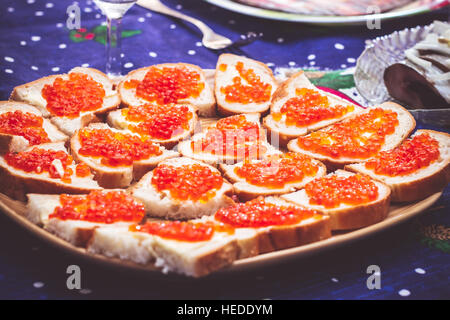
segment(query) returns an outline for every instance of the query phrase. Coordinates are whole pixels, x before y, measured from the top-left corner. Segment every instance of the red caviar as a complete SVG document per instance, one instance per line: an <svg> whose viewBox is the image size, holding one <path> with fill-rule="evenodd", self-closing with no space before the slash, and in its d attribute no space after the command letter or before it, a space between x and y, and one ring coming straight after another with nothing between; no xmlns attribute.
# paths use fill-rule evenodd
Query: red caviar
<svg viewBox="0 0 450 320"><path fill-rule="evenodd" d="M74 118L79 116L81 112L92 111L100 108L103 104L103 99L105 96L105 91L102 84L95 81L88 75L81 73L69 73L67 81L58 76L55 80L52 85L45 85L42 90L42 96L47 102L47 109L52 115L69 117Z"/></svg>
<svg viewBox="0 0 450 320"><path fill-rule="evenodd" d="M139 232L143 232L158 236L167 239L191 242L208 241L214 236L214 227L211 223L172 221L167 221L165 222L147 222L142 225L133 225L129 227L130 231Z"/></svg>
<svg viewBox="0 0 450 320"><path fill-rule="evenodd" d="M315 205L320 205L326 208L333 208L337 207L341 204L352 205L357 205L370 202L376 200L378 196L378 188L374 182L367 176L359 174L355 174L347 177L335 175L332 175L316 179L310 182L305 186L305 190L310 199L310 204Z"/></svg>
<svg viewBox="0 0 450 320"><path fill-rule="evenodd" d="M183 200L202 201L206 202L210 199L215 196L215 192L222 187L223 182L223 178L218 172L212 171L209 167L198 164L193 164L175 167L170 165L159 165L153 172L152 183L158 191L169 190L172 197L179 200Z"/></svg>
<svg viewBox="0 0 450 320"><path fill-rule="evenodd" d="M133 80L127 81L124 85L126 89L136 88L136 95L142 99L162 105L173 103L177 103L178 101L192 97L197 98L206 86L201 80L201 76L198 72L189 70L189 69L183 66L179 67L158 67L154 66L149 68L149 70L142 81Z"/></svg>
<svg viewBox="0 0 450 320"><path fill-rule="evenodd" d="M261 81L260 76L256 75L253 69L244 69L244 64L240 61L236 63L236 68L240 76L233 77L233 84L227 86L220 89L223 94L225 94L225 101L232 103L239 103L243 104L256 103L263 103L269 101L271 97L272 87L270 84ZM241 83L243 78L247 84Z"/></svg>
<svg viewBox="0 0 450 320"><path fill-rule="evenodd" d="M227 69L227 64L223 64L223 63L219 65L218 68L220 71L225 72Z"/></svg>
<svg viewBox="0 0 450 320"><path fill-rule="evenodd" d="M297 153L287 153L282 155L273 155L261 161L255 162L246 161L241 167L236 167L235 172L239 177L244 178L249 183L258 186L270 188L283 188L286 184L298 182L303 180L305 176L314 176L317 172L319 168L317 164L314 163L310 157Z"/></svg>
<svg viewBox="0 0 450 320"><path fill-rule="evenodd" d="M192 118L193 114L187 106L182 106L170 105L164 106L150 105L133 106L127 109L122 109L122 115L129 121L139 123L127 126L131 131L154 138L162 140L166 140L172 137L180 134L189 129L189 122Z"/></svg>
<svg viewBox="0 0 450 320"><path fill-rule="evenodd" d="M89 166L88 166L84 163L80 163L76 166L76 170L75 170L77 178L78 177L86 177L90 175L91 173Z"/></svg>
<svg viewBox="0 0 450 320"><path fill-rule="evenodd" d="M79 131L79 139L81 147L79 150L79 154L84 156L101 158L101 163L112 167L123 166L130 166L135 161L146 159L152 156L160 155L162 152L159 146L153 143L146 137L142 137L135 135L117 132L107 129L83 129Z"/></svg>
<svg viewBox="0 0 450 320"><path fill-rule="evenodd" d="M245 203L239 203L227 208L223 208L216 212L215 219L226 224L228 224L236 228L254 228L271 226L296 224L305 219L321 216L316 211L305 209L299 207L293 206L276 205L265 201L264 197L259 197Z"/></svg>
<svg viewBox="0 0 450 320"><path fill-rule="evenodd" d="M328 97L319 93L318 91L306 88L299 89L296 89L296 94L297 96L290 99L282 106L279 113L273 113L272 116L277 122L281 119L282 115L286 115L286 125L290 126L293 125L299 127L305 126L325 120L338 118L354 110L354 106L350 105L346 106L339 105L331 106Z"/></svg>
<svg viewBox="0 0 450 320"><path fill-rule="evenodd" d="M303 149L334 158L345 157L351 158L366 159L378 153L385 141L385 137L395 132L395 129L399 124L396 112L379 108L375 108L367 112L346 121L339 123L327 128L312 133L307 136L302 136L297 139L298 145Z"/></svg>
<svg viewBox="0 0 450 320"><path fill-rule="evenodd" d="M43 128L43 118L34 114L30 113L25 113L19 110L8 112L0 114L0 133L15 135L24 137L28 141L30 145L35 145L45 143L50 141L46 132Z"/></svg>
<svg viewBox="0 0 450 320"><path fill-rule="evenodd" d="M237 115L221 119L217 122L215 127L208 130L205 137L197 142L191 142L191 146L194 152L202 151L203 152L208 152L215 155L228 155L245 158L255 158L259 157L267 151L266 147L262 145L265 137L265 135L257 123L248 121L244 115Z"/></svg>
<svg viewBox="0 0 450 320"><path fill-rule="evenodd" d="M145 212L144 205L123 191L100 191L93 191L86 195L70 195L64 194L60 195L60 206L56 207L54 211L48 218L57 218L63 220L79 220L91 222L109 224L119 222L131 222L138 223L144 218Z"/></svg>
<svg viewBox="0 0 450 320"><path fill-rule="evenodd" d="M28 173L39 174L47 172L51 178L60 179L64 182L72 182L70 177L73 173L73 169L69 168L73 161L73 158L64 151L60 151L41 149L36 147L31 150L17 153L9 153L5 155L5 159L8 164L13 167L24 171ZM57 164L55 164L60 162L65 173L62 176L58 170Z"/></svg>
<svg viewBox="0 0 450 320"><path fill-rule="evenodd" d="M427 133L422 133L406 141L400 146L392 150L381 152L373 158L369 160L365 163L365 167L372 170L377 174L392 176L400 176L409 174L415 172L420 169L428 166L439 158L440 153L439 148L439 142Z"/></svg>

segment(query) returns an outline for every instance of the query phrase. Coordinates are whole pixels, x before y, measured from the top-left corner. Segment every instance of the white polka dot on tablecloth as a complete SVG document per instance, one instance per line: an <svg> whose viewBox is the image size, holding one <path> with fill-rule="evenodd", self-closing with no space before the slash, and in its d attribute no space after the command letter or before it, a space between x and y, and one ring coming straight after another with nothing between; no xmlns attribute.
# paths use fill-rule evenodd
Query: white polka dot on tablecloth
<svg viewBox="0 0 450 320"><path fill-rule="evenodd" d="M181 10L183 8L182 5L178 4L178 6L177 4L175 8L178 10Z"/></svg>
<svg viewBox="0 0 450 320"><path fill-rule="evenodd" d="M22 46L26 46L27 44L27 42L25 41L20 41L20 45Z"/></svg>
<svg viewBox="0 0 450 320"><path fill-rule="evenodd" d="M4 59L5 61L10 62L14 62L15 61L14 58L7 56L5 56Z"/></svg>
<svg viewBox="0 0 450 320"><path fill-rule="evenodd" d="M81 66L86 68L90 66L89 63L85 63L81 65Z"/></svg>
<svg viewBox="0 0 450 320"><path fill-rule="evenodd" d="M58 49L63 49L67 48L67 45L63 43L58 46L60 48Z"/></svg>
<svg viewBox="0 0 450 320"><path fill-rule="evenodd" d="M421 274L425 274L426 272L424 269L420 268L416 268L415 271L416 273Z"/></svg>
<svg viewBox="0 0 450 320"><path fill-rule="evenodd" d="M145 22L145 18L143 17L139 17L138 20L138 22L142 22L141 23Z"/></svg>
<svg viewBox="0 0 450 320"><path fill-rule="evenodd" d="M150 13L146 13L146 17L149 18L153 17L152 16L152 14Z"/></svg>
<svg viewBox="0 0 450 320"><path fill-rule="evenodd" d="M11 13L15 11L16 10L12 7L8 7L7 10L7 11Z"/></svg>
<svg viewBox="0 0 450 320"><path fill-rule="evenodd" d="M291 61L287 63L289 64L287 65L291 66L295 66L297 64L293 61Z"/></svg>
<svg viewBox="0 0 450 320"><path fill-rule="evenodd" d="M336 43L334 46L336 49L341 50L345 49L345 46L339 43Z"/></svg>
<svg viewBox="0 0 450 320"><path fill-rule="evenodd" d="M36 42L41 40L41 37L39 36L32 36L31 39L32 41Z"/></svg>
<svg viewBox="0 0 450 320"><path fill-rule="evenodd" d="M35 71L39 70L40 69L36 66L31 66L31 69Z"/></svg>
<svg viewBox="0 0 450 320"><path fill-rule="evenodd" d="M308 63L312 66L313 66L317 63L315 61L311 61Z"/></svg>
<svg viewBox="0 0 450 320"><path fill-rule="evenodd" d="M347 68L347 65L345 64L341 64L340 68L341 67L343 69Z"/></svg>
<svg viewBox="0 0 450 320"><path fill-rule="evenodd" d="M270 62L269 62L265 64L269 67L273 67L276 65L274 63Z"/></svg>
<svg viewBox="0 0 450 320"><path fill-rule="evenodd" d="M411 293L410 291L406 289L403 289L401 290L397 293L401 296L406 297L410 295Z"/></svg>
<svg viewBox="0 0 450 320"><path fill-rule="evenodd" d="M56 26L58 28L62 28L63 27L63 23L57 23Z"/></svg>
<svg viewBox="0 0 450 320"><path fill-rule="evenodd" d="M309 60L313 60L317 57L313 54L309 54L311 55L308 55L307 59Z"/></svg>
<svg viewBox="0 0 450 320"><path fill-rule="evenodd" d="M124 66L126 68L132 68L133 67L133 63L129 62L127 63L125 63Z"/></svg>
<svg viewBox="0 0 450 320"><path fill-rule="evenodd" d="M80 289L79 292L81 294L88 294L92 293L92 290L85 288L84 289Z"/></svg>
<svg viewBox="0 0 450 320"><path fill-rule="evenodd" d="M46 8L53 8L54 6L54 4L52 3L46 3Z"/></svg>
<svg viewBox="0 0 450 320"><path fill-rule="evenodd" d="M44 287L44 283L42 282L34 282L33 285L33 287L38 288L38 289Z"/></svg>
<svg viewBox="0 0 450 320"><path fill-rule="evenodd" d="M85 7L84 10L84 12L88 13L92 12L92 8L88 7Z"/></svg>
<svg viewBox="0 0 450 320"><path fill-rule="evenodd" d="M196 42L196 46L199 47L201 47L203 45L202 42Z"/></svg>
<svg viewBox="0 0 450 320"><path fill-rule="evenodd" d="M149 52L149 56L153 58L157 57L157 53L153 52Z"/></svg>
<svg viewBox="0 0 450 320"><path fill-rule="evenodd" d="M5 73L12 74L13 72L13 70L9 69L5 69L5 71L4 69Z"/></svg>
<svg viewBox="0 0 450 320"><path fill-rule="evenodd" d="M122 53L120 55L121 58L125 57L125 55L126 54Z"/></svg>
<svg viewBox="0 0 450 320"><path fill-rule="evenodd" d="M284 38L278 38L277 41L279 43L283 43L284 42Z"/></svg>
<svg viewBox="0 0 450 320"><path fill-rule="evenodd" d="M43 16L44 14L44 12L42 11L36 11L35 14L35 16Z"/></svg>
<svg viewBox="0 0 450 320"><path fill-rule="evenodd" d="M96 14L95 17L97 19L101 18L101 14Z"/></svg>
<svg viewBox="0 0 450 320"><path fill-rule="evenodd" d="M351 58L347 58L347 62L350 63L355 63L356 61L356 59L354 58L349 57Z"/></svg>
<svg viewBox="0 0 450 320"><path fill-rule="evenodd" d="M54 67L51 69L53 72L57 72L60 71L60 68L58 67Z"/></svg>
<svg viewBox="0 0 450 320"><path fill-rule="evenodd" d="M35 3L35 0L27 0L28 5L29 4L31 4Z"/></svg>
<svg viewBox="0 0 450 320"><path fill-rule="evenodd" d="M189 50L187 53L190 55L195 55L196 53L196 51L194 50Z"/></svg>
<svg viewBox="0 0 450 320"><path fill-rule="evenodd" d="M176 25L172 24L170 25L170 29L175 29L176 27Z"/></svg>
<svg viewBox="0 0 450 320"><path fill-rule="evenodd" d="M336 283L340 281L336 278L331 278L331 281Z"/></svg>

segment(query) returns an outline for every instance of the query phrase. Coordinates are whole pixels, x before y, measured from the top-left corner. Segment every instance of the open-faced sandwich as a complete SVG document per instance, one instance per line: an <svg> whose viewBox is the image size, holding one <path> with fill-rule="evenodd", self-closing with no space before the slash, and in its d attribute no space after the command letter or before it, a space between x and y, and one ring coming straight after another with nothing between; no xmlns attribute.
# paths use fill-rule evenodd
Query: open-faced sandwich
<svg viewBox="0 0 450 320"><path fill-rule="evenodd" d="M26 84L14 88L10 98L12 100L25 102L35 106L39 109L44 117L48 117L60 130L71 136L75 131L92 122L98 121L97 114L102 114L118 107L120 103L120 99L117 91L113 89L113 84L109 78L101 72L95 69L78 67L73 69L67 74L48 76Z"/></svg>
<svg viewBox="0 0 450 320"><path fill-rule="evenodd" d="M197 66L184 63L166 63L138 69L129 73L118 86L118 90L123 104L128 107L134 106L134 107L150 103L158 105L179 104L190 104L197 107L201 116L214 116L215 112L215 100L213 92L206 80L203 70Z"/></svg>
<svg viewBox="0 0 450 320"><path fill-rule="evenodd" d="M348 165L345 168L349 170L365 174L388 185L391 189L392 193L392 201L417 201L442 190L450 181L450 134L429 130L418 130L410 139L406 140L398 147L394 149L381 152L366 162Z"/></svg>
<svg viewBox="0 0 450 320"><path fill-rule="evenodd" d="M245 57L231 54L221 54L217 62L215 78L215 94L219 113L226 116L243 113L265 113L269 108L272 97L277 87L277 83L272 73L271 69L262 63Z"/></svg>

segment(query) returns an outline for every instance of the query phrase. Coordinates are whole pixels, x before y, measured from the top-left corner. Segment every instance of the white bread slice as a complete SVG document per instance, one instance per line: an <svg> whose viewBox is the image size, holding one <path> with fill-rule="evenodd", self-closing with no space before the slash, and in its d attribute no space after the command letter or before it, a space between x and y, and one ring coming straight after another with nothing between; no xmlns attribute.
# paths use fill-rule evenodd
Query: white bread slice
<svg viewBox="0 0 450 320"><path fill-rule="evenodd" d="M98 254L102 254L109 257L115 257L141 264L153 265L160 268L164 273L173 272L194 277L200 277L227 266L237 259L238 248L236 239L224 232L214 232L212 239L205 241L190 242L163 238L157 235L153 235L143 232L133 232L128 230L128 228L99 228L95 230L93 238L88 247L88 252Z"/></svg>
<svg viewBox="0 0 450 320"><path fill-rule="evenodd" d="M385 185L377 181L373 181L378 188L378 197L374 201L354 206L341 203L338 207L329 209L321 205L314 205L310 204L309 197L304 189L288 194L281 196L283 199L309 209L316 210L330 217L331 230L347 230L360 228L377 223L385 219L389 213L390 197L390 189ZM338 170L328 175L336 175L346 177L353 175L354 173L342 170Z"/></svg>
<svg viewBox="0 0 450 320"><path fill-rule="evenodd" d="M191 158L197 160L202 161L211 165L216 166L220 163L232 164L243 160L246 155L228 155L214 154L207 152L201 151L195 152L192 148L191 142L194 142L194 146L200 145L200 141L206 137L207 130L215 128L215 125L211 125L202 132L193 135L190 140L180 142L178 145L178 150L183 156ZM273 154L280 154L281 152L273 146L266 141L266 137L264 133L262 145L268 150L260 155L261 158L266 155ZM247 121L254 122L260 126L259 122L260 114L258 113L250 113L248 114L243 114L246 118Z"/></svg>
<svg viewBox="0 0 450 320"><path fill-rule="evenodd" d="M133 180L138 180L146 173L154 168L160 162L166 159L179 156L178 152L167 150L163 147L161 147L162 155L151 157L150 158L133 162L133 166L126 166L110 167L101 163L101 158L84 156L79 154L81 146L79 139L79 130L77 133L71 137L71 148L74 158L87 164L94 173L96 179L100 186L107 188L117 188L128 187ZM127 130L121 130L110 128L106 123L92 123L86 129L104 129L127 134L139 136L139 135Z"/></svg>
<svg viewBox="0 0 450 320"><path fill-rule="evenodd" d="M337 96L319 89L310 82L303 71L299 71L293 75L279 86L277 90L274 94L270 108L271 114L264 118L263 124L270 134L268 135L274 134L278 135L279 142L281 146L285 146L291 140L297 137L322 128L351 116L363 110L364 109L352 103ZM282 116L281 120L277 121L272 117L272 113L278 112L290 98L297 97L296 90L301 88L313 89L322 95L327 97L331 107L338 105L345 106L352 105L354 110L338 118L324 120L302 127L298 127L294 125L286 125L286 115Z"/></svg>
<svg viewBox="0 0 450 320"><path fill-rule="evenodd" d="M252 184L246 181L246 179L239 176L235 171L235 168L242 167L244 163L242 162L232 165L221 164L219 167L220 169L228 180L233 183L234 192L239 196L240 200L245 201L255 198L259 196L278 195L292 192L303 187L307 183L317 177L321 177L326 175L326 167L320 162L312 158L312 163L318 166L318 172L313 176L306 176L300 181L286 184L283 188L269 188ZM259 163L264 160L250 160L251 164ZM271 161L277 161L278 157L273 157L267 156L266 159L274 159Z"/></svg>
<svg viewBox="0 0 450 320"><path fill-rule="evenodd" d="M56 128L48 119L43 118L41 112L36 108L28 104L20 102L10 101L0 101L0 115L5 113L19 111L26 113L35 115L43 119L42 127L47 134L48 138L51 142L64 141L64 142L68 140L68 136L67 136ZM30 145L29 141L25 138L21 136L2 133L0 133L0 154L3 154L7 152L19 152L27 149Z"/></svg>
<svg viewBox="0 0 450 320"><path fill-rule="evenodd" d="M270 68L258 61L241 56L230 54L221 54L218 59L216 68L215 81L215 94L217 102L218 112L223 115L227 116L235 114L246 113L265 113L269 108L271 99L265 102L260 103L252 102L247 104L226 102L225 94L221 92L221 88L228 86L233 84L233 79L237 77L241 78L242 84L249 85L240 75L236 68L236 64L241 61L244 65L244 69L252 69L262 82L271 85L271 98L277 87L277 82ZM223 64L228 65L225 71L220 70L219 66Z"/></svg>
<svg viewBox="0 0 450 320"><path fill-rule="evenodd" d="M415 121L412 115L403 107L393 102L385 102L385 103L365 109L364 111L342 121L341 123L344 124L352 119L370 111L371 109L380 108L393 111L397 113L399 123L396 127L394 133L391 134L385 137L385 144L382 146L380 152L394 148L399 145L402 141L408 137L411 132L415 127ZM317 159L324 163L330 171L343 168L347 164L364 161L367 159L349 158L345 158L343 157L335 159L318 153L302 149L298 144L296 139L289 141L287 148L291 151L305 154ZM319 130L325 132L330 129L333 125Z"/></svg>
<svg viewBox="0 0 450 320"><path fill-rule="evenodd" d="M116 108L120 105L120 99L117 91L113 89L113 84L107 76L98 70L90 68L77 67L68 72L71 73L81 73L86 74L94 80L102 85L105 91L105 95L102 107L94 111L82 112L79 117L74 118L54 116L46 109L47 102L42 95L42 90L45 85L52 85L56 78L60 77L64 79L68 79L68 74L54 75L42 78L22 85L14 88L13 92L11 93L10 100L20 101L28 103L37 107L41 112L44 117L49 117L56 126L67 135L72 135L78 129L92 122L100 121L95 115L102 114Z"/></svg>
<svg viewBox="0 0 450 320"><path fill-rule="evenodd" d="M124 85L127 81L132 80L142 81L150 68L152 67L163 68L173 68L182 67L186 68L190 71L194 71L200 75L200 81L206 85L197 98L191 97L177 101L178 104L190 104L195 106L198 108L200 116L211 117L215 115L215 100L213 92L206 80L205 74L201 68L192 64L182 63L166 63L164 64L160 64L134 70L124 77L124 79L119 83L118 89L123 105L128 106L136 106L151 102L141 98L136 95L136 88L126 89Z"/></svg>
<svg viewBox="0 0 450 320"><path fill-rule="evenodd" d="M440 156L438 160L430 164L428 167L422 168L411 174L403 176L387 176L376 174L373 170L365 168L365 163L360 163L347 165L345 169L350 171L362 173L368 175L373 179L383 182L391 188L392 196L392 201L398 202L415 201L420 200L442 190L450 181L450 134L431 130L417 130L412 137L423 133L427 133L439 142L439 146Z"/></svg>
<svg viewBox="0 0 450 320"><path fill-rule="evenodd" d="M168 149L172 148L180 141L184 140L188 138L193 134L197 124L198 123L197 108L191 105L184 105L185 106L188 107L193 116L189 121L187 130L181 130L174 135L169 139L164 140L150 137L151 141L152 141L161 145ZM113 127L119 129L129 129L129 126L135 125L135 126L139 124L139 122L134 122L127 120L125 116L122 113L123 108L118 110L115 110L109 113L107 119L108 124ZM183 105L179 105L180 108Z"/></svg>
<svg viewBox="0 0 450 320"><path fill-rule="evenodd" d="M107 228L124 227L133 224L132 222L118 222L109 224L96 222L92 222L81 220L62 220L58 218L48 218L55 211L56 207L61 206L60 199L60 195L36 194L28 194L28 199L26 217L32 222L40 226L42 226L48 231L76 246L82 247L86 247L93 235L96 228L101 227ZM118 190L109 190L106 192L116 191Z"/></svg>
<svg viewBox="0 0 450 320"><path fill-rule="evenodd" d="M224 180L221 188L215 191L215 195L206 202L189 200L182 201L173 198L168 190L158 191L155 186L151 183L153 176L153 172L149 172L135 185L131 189L132 195L144 203L148 215L153 217L175 219L191 219L200 217L204 215L212 215L219 209L230 205L234 203L230 197L233 189L231 184ZM207 167L214 172L219 172L216 168L201 162L184 157L165 160L158 165L167 165L175 167L188 166L186 165L198 164Z"/></svg>
<svg viewBox="0 0 450 320"><path fill-rule="evenodd" d="M75 162L69 166L75 172L71 177L71 183L64 182L60 179L51 178L46 171L40 174L30 173L26 172L8 165L3 156L0 156L0 175L2 178L2 182L0 185L0 191L12 198L22 201L26 199L25 195L28 193L36 193L57 194L61 193L78 194L88 193L92 190L96 190L101 189L94 179L92 174L86 177L76 177L76 166ZM67 152L63 142L53 142L30 147L24 151L29 151L35 148Z"/></svg>

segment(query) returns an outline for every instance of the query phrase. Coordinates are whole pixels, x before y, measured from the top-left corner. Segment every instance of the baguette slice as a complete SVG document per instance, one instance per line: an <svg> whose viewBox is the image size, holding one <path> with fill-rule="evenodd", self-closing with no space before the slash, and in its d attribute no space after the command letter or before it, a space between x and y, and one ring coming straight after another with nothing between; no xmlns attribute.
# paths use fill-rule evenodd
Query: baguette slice
<svg viewBox="0 0 450 320"><path fill-rule="evenodd" d="M41 112L44 117L49 117L56 126L67 135L71 135L77 130L92 122L100 121L96 115L101 114L116 108L120 105L120 99L117 91L113 89L113 84L107 76L98 70L89 68L76 67L68 73L81 73L86 74L98 83L100 83L105 91L105 96L103 100L103 105L95 111L81 112L80 116L75 118L55 116L50 113L47 109L47 102L42 95L42 90L45 85L52 85L56 78L68 79L68 74L56 75L48 76L20 86L15 87L11 95L10 100L20 101L28 103L37 107Z"/></svg>
<svg viewBox="0 0 450 320"><path fill-rule="evenodd" d="M68 140L68 138L65 134L60 131L47 119L43 118L41 112L36 108L32 106L25 103L10 101L0 101L0 115L7 113L19 111L25 114L31 114L37 116L43 120L42 127L46 133L50 142L64 141L64 142ZM30 142L26 138L22 136L9 134L0 132L0 154L3 154L7 152L19 152L24 150L31 146Z"/></svg>
<svg viewBox="0 0 450 320"><path fill-rule="evenodd" d="M134 222L120 221L113 223L90 222L90 221L69 219L65 220L53 217L53 218L48 217L54 212L57 207L61 206L60 195L36 194L28 194L27 212L26 217L32 222L42 227L52 233L76 246L82 247L86 247L93 235L96 228L101 227L106 228L121 227L126 227L139 221ZM118 191L125 192L122 190L109 190L103 192L114 192Z"/></svg>
<svg viewBox="0 0 450 320"><path fill-rule="evenodd" d="M147 159L136 161L134 161L132 166L122 166L114 167L102 164L100 157L92 157L81 155L79 151L81 147L79 136L80 131L78 131L71 139L71 148L73 156L79 161L86 163L95 174L95 178L99 184L101 186L105 188L117 188L128 187L133 180L138 180L146 173L156 167L158 163L166 159L180 156L178 152L167 150L163 147L160 147L163 154L156 156L152 156ZM106 129L115 132L138 136L140 136L127 130L121 130L110 128L107 124L101 123L92 123L86 128L87 130Z"/></svg>
<svg viewBox="0 0 450 320"><path fill-rule="evenodd" d="M332 94L319 89L312 84L302 71L296 73L283 83L280 86L274 94L270 108L271 114L264 118L263 123L264 127L267 128L269 136L277 135L281 146L285 146L291 140L297 137L322 128L342 120L355 114L360 112L364 109L350 102ZM303 88L311 89L317 91L319 94L328 98L331 107L339 105L344 106L350 105L354 107L353 111L347 113L340 117L336 118L323 120L303 127L298 127L295 125L286 125L286 116L284 115L278 121L273 118L273 113L279 113L281 108L285 105L288 100L294 97L297 97L296 90Z"/></svg>
<svg viewBox="0 0 450 320"><path fill-rule="evenodd" d="M415 126L415 121L412 115L403 107L393 102L386 102L380 105L368 108L352 117L343 120L340 124L344 124L361 115L366 113L375 108L380 108L393 111L397 113L399 123L396 127L394 133L390 134L385 137L385 142L380 151L388 150L394 148L400 144L403 140L407 138ZM299 146L296 138L288 143L288 149L293 152L299 152L310 156L323 162L330 171L343 168L345 165L357 162L362 162L368 159L350 158L346 157L334 158L310 151L304 149ZM321 129L320 132L326 132L334 126L332 124L331 126Z"/></svg>
<svg viewBox="0 0 450 320"><path fill-rule="evenodd" d="M195 106L198 108L200 116L211 117L215 115L215 100L213 92L206 80L205 74L201 68L192 64L182 63L167 63L163 64L160 64L134 70L129 73L121 82L118 87L118 90L123 104L128 107L131 106L137 106L151 102L137 96L136 93L136 88L127 88L126 83L131 80L142 82L150 68L155 67L159 69L166 68L178 68L182 67L187 69L191 72L196 72L200 77L200 82L204 83L204 87L199 96L197 97L190 97L179 100L175 103L182 104L190 104Z"/></svg>
<svg viewBox="0 0 450 320"><path fill-rule="evenodd" d="M193 117L188 121L188 129L180 128L176 130L172 136L168 139L162 139L150 137L151 141L152 141L161 145L168 149L173 148L179 142L188 138L193 134L195 129L198 122L197 110L195 106L189 105L178 105L175 107L187 106ZM140 122L135 122L127 120L126 116L123 115L123 111L128 109L121 109L119 110L115 110L109 113L107 119L108 124L115 128L120 129L129 129L133 131L129 126L136 126L140 124ZM161 126L165 124L161 120L170 121L171 119L162 118L162 119L153 125Z"/></svg>
<svg viewBox="0 0 450 320"><path fill-rule="evenodd" d="M245 155L241 154L236 154L232 155L226 154L221 154L221 148L215 153L200 150L201 140L206 137L208 130L214 130L215 125L211 125L202 132L195 134L191 138L190 140L180 142L178 145L178 150L183 156L204 162L211 165L216 166L220 163L234 164L245 159ZM262 145L267 151L259 153L258 158L261 158L266 155L273 154L280 154L281 152L267 142L266 136L262 128ZM247 121L256 123L260 128L259 119L261 114L255 113L251 113L247 114L243 114ZM193 150L192 143L194 144L194 148ZM198 149L198 151L194 149Z"/></svg>
<svg viewBox="0 0 450 320"><path fill-rule="evenodd" d="M91 174L86 177L76 177L76 168L75 162L68 167L75 173L71 176L71 183L64 182L58 178L51 178L48 172L44 172L40 174L34 173L28 173L20 169L15 168L9 165L3 156L0 156L0 175L2 178L2 182L0 185L0 192L5 194L12 198L24 201L27 193L38 193L57 194L61 193L80 194L88 193L92 190L96 190L101 189ZM63 142L54 142L31 147L23 151L26 152L35 148L67 152ZM56 162L54 166L57 171L60 168Z"/></svg>
<svg viewBox="0 0 450 320"><path fill-rule="evenodd" d="M305 189L281 196L285 200L309 209L316 210L330 217L331 230L347 230L365 227L379 222L385 219L389 213L390 197L390 189L385 185L377 181L373 181L378 188L378 197L374 201L354 206L341 203L337 208L327 208L321 205L314 205L310 204L310 199L305 190ZM338 170L328 175L336 175L344 177L348 177L355 174L350 172L342 170Z"/></svg>
<svg viewBox="0 0 450 320"><path fill-rule="evenodd" d="M277 87L277 83L270 68L261 62L244 57L231 54L223 54L219 56L217 63L215 79L215 94L219 113L226 116L243 113L265 113L269 108L271 99ZM237 62L242 62L245 70L253 70L257 77L259 77L262 82L271 86L271 92L270 97L267 101L256 103L258 102L253 102L246 104L235 102L229 102L225 100L226 96L220 89L233 84L234 78L239 77L243 85L250 85L242 77L236 68ZM221 69L221 65L226 65L226 70Z"/></svg>
<svg viewBox="0 0 450 320"><path fill-rule="evenodd" d="M317 173L313 176L309 176L305 175L301 181L284 184L286 185L281 188L271 188L252 184L245 179L237 174L235 170L244 166L244 161L233 165L220 164L222 165L218 166L228 180L233 183L234 192L237 194L242 201L246 201L255 198L259 196L278 195L292 192L303 187L307 183L317 177L321 177L326 175L326 167L320 162L314 159L311 159L312 163L318 167ZM265 163L270 160L275 171L277 167L277 163L279 163L283 156L277 155L271 155L262 160L250 160L251 164ZM268 177L273 177L272 173L268 173ZM300 167L298 170L302 170Z"/></svg>
<svg viewBox="0 0 450 320"><path fill-rule="evenodd" d="M377 174L372 170L365 167L365 163L360 163L348 165L345 168L350 171L362 173L367 175L376 180L383 182L391 188L392 196L392 201L398 202L415 201L420 200L442 190L450 181L450 135L446 133L429 130L418 130L412 137L423 133L427 133L439 142L439 149L440 155L438 160L432 163L427 167L422 168L411 174L403 176L388 176Z"/></svg>
<svg viewBox="0 0 450 320"><path fill-rule="evenodd" d="M232 185L225 180L219 190L215 190L215 195L207 201L200 201L187 200L181 201L172 197L169 190L158 191L152 183L153 172L149 172L134 186L131 189L133 196L142 201L145 205L148 216L160 218L179 219L191 219L200 217L204 215L212 215L219 209L230 205L234 203L230 196L232 192ZM208 168L213 172L219 173L217 169L204 163L188 158L182 157L178 158L169 159L160 163L159 166L164 165L175 167L180 167L194 164L198 164Z"/></svg>

